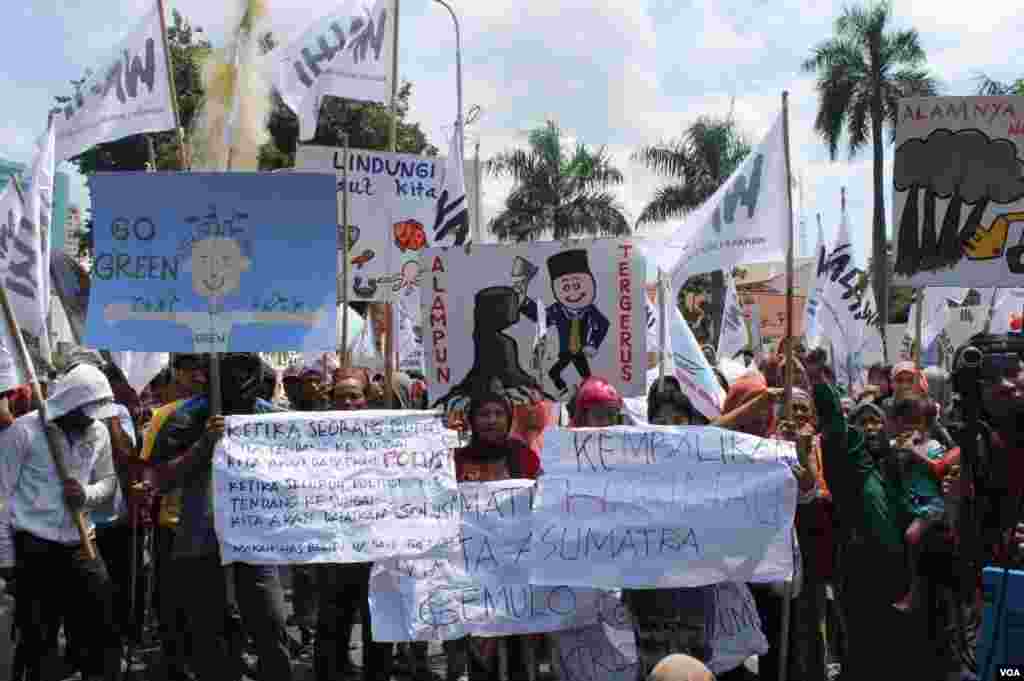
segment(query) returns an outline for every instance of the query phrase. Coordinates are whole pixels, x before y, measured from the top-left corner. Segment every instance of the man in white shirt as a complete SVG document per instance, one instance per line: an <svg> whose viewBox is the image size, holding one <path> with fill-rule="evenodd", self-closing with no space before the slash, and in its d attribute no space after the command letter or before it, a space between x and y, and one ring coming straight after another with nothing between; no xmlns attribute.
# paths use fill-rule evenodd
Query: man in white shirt
<svg viewBox="0 0 1024 681"><path fill-rule="evenodd" d="M0 435L0 497L8 503L8 512L0 516L0 567L8 573L13 566L17 584L17 618L29 680L39 679L40 662L48 653L49 641L55 640L49 630L62 612L85 620L73 628L87 637L83 647L88 653L82 663L85 681L100 679L111 681L121 678L121 650L109 576L103 559L88 560L73 520L73 508L88 512L111 500L117 487L109 430L100 420L115 416L112 388L103 373L93 366L79 365L53 384L47 404L49 421L44 427L37 410L24 415ZM49 448L46 429L55 429L69 478L62 485ZM87 519L87 526L92 533L94 525Z"/></svg>

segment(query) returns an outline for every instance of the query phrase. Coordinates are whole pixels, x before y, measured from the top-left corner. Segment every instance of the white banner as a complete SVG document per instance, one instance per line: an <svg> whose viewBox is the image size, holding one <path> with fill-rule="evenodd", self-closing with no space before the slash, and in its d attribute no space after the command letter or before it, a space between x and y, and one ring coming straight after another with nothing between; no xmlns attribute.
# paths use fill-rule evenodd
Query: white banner
<svg viewBox="0 0 1024 681"><path fill-rule="evenodd" d="M797 485L788 463L796 458L792 444L710 427L663 427L649 426L596 429L549 429L545 434L542 463L545 472L538 484L531 551L531 581L537 584L589 586L599 588L694 587L726 581L756 582L781 581L790 578L793 570L792 531L796 506Z"/></svg>
<svg viewBox="0 0 1024 681"><path fill-rule="evenodd" d="M619 602L617 593L586 588L533 586L529 584L531 520L531 503L535 482L526 480L460 484L457 506L463 523L459 539L430 557L386 561L375 565L369 589L374 641L454 640L468 635L495 636L556 631L607 621L629 630L629 616Z"/></svg>
<svg viewBox="0 0 1024 681"><path fill-rule="evenodd" d="M352 149L348 153L348 237L350 268L349 302L396 300L404 300L417 307L420 300L420 283L429 279L429 273L420 271L419 255L428 247L452 245L456 235L451 232L441 235L447 221L438 217L447 160L441 157ZM335 173L338 187L338 271L342 271L342 202L345 151L339 148L299 145L296 155L296 170ZM475 193L476 161L465 161L463 174L470 220L479 210Z"/></svg>
<svg viewBox="0 0 1024 681"><path fill-rule="evenodd" d="M689 276L717 270L731 270L735 265L765 262L784 262L789 237L791 216L787 196L785 157L783 141L783 120L780 114L764 139L717 192L698 209L689 214L681 226L662 244L649 250L658 267L672 275L673 292L678 290Z"/></svg>
<svg viewBox="0 0 1024 681"><path fill-rule="evenodd" d="M671 347L671 370L679 382L683 391L695 408L709 420L713 419L721 414L721 407L725 399L725 393L714 371L700 347L692 331L677 306L673 305L669 310L669 339Z"/></svg>
<svg viewBox="0 0 1024 681"><path fill-rule="evenodd" d="M124 39L89 77L81 88L54 117L56 132L56 161L60 161L75 157L93 146L141 133L173 130L175 125L160 18L157 3L151 1L151 9L135 30Z"/></svg>
<svg viewBox="0 0 1024 681"><path fill-rule="evenodd" d="M615 627L605 623L600 623L578 629L556 633L554 639L563 681L635 681L639 677L640 667L635 636L632 630Z"/></svg>
<svg viewBox="0 0 1024 681"><path fill-rule="evenodd" d="M500 379L507 389L530 387L541 377L547 394L567 399L571 387L590 375L606 378L624 397L643 394L646 368L645 260L629 240L593 240L574 244L538 242L525 246L476 245L468 255L465 249L430 249L420 258L425 277L422 300L427 358L427 378L431 400L467 400L476 380ZM540 370L531 370L532 350L541 304L545 304L544 320L548 331Z"/></svg>
<svg viewBox="0 0 1024 681"><path fill-rule="evenodd" d="M48 306L44 301L45 288L42 279L48 277L48 271L44 274L42 266L42 239L36 222L31 219L26 206L13 181L9 181L0 193L0 280L5 288L15 316L22 330L37 337L45 336L46 322Z"/></svg>
<svg viewBox="0 0 1024 681"><path fill-rule="evenodd" d="M51 121L46 131L37 142L37 151L32 170L30 193L28 204L30 218L38 225L41 239L41 257L38 267L38 276L41 283L44 319L42 328L48 328L47 319L49 311L51 280L50 276L51 244L51 225L53 210L53 197L55 169L55 132ZM41 351L44 357L49 357L51 353L49 333L41 333L39 337ZM60 229L64 230L64 225L60 225Z"/></svg>
<svg viewBox="0 0 1024 681"><path fill-rule="evenodd" d="M769 645L762 629L760 617L750 589L745 583L723 582L713 586L711 590L711 605L707 613L707 632L708 646L711 650L711 658L706 664L714 674L722 674L738 667L753 655L762 655L768 652Z"/></svg>
<svg viewBox="0 0 1024 681"><path fill-rule="evenodd" d="M354 412L297 412L227 417L227 429L214 454L215 518L223 563L286 564L371 562L394 557L413 557L456 540L458 534L457 489L451 449L457 444L455 433L444 428L436 413L423 411L362 411Z"/></svg>
<svg viewBox="0 0 1024 681"><path fill-rule="evenodd" d="M927 352L946 326L950 300L959 303L969 291L965 288L949 287L928 287L923 290L923 296L921 306L922 317L921 330L921 342L923 353ZM922 296L922 291L918 290L915 294L915 302L911 304L906 330L911 347L916 337L916 331L918 308L916 297Z"/></svg>
<svg viewBox="0 0 1024 681"><path fill-rule="evenodd" d="M726 293L725 297L721 328L716 356L720 358L726 358L731 359L738 353L749 346L750 340L742 306L737 293L734 277L726 273Z"/></svg>
<svg viewBox="0 0 1024 681"><path fill-rule="evenodd" d="M895 135L893 214L896 284L903 286L924 286L1017 287L1024 280L1024 148L1019 140L1024 132L1024 97L936 97L903 99L898 102Z"/></svg>
<svg viewBox="0 0 1024 681"><path fill-rule="evenodd" d="M823 316L821 308L823 303L824 289L827 278L822 276L830 251L829 245L825 236L820 218L818 222L817 246L814 253L817 263L815 274L808 287L809 294L805 303L804 312L804 345L809 349L818 348L822 341L823 327Z"/></svg>
<svg viewBox="0 0 1024 681"><path fill-rule="evenodd" d="M266 57L273 70L271 80L284 101L295 113L300 122L299 140L308 140L315 136L320 109L324 96L383 103L390 102L394 35L396 24L394 0L379 0L372 6L363 0L346 0L336 12L318 19L299 37L289 44L280 46Z"/></svg>

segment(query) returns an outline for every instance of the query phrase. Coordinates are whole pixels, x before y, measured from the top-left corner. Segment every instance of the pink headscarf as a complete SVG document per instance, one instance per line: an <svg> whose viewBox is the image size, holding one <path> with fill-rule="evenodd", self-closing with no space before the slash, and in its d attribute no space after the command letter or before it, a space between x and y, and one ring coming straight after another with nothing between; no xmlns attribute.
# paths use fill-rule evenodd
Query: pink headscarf
<svg viewBox="0 0 1024 681"><path fill-rule="evenodd" d="M601 406L607 406L622 409L624 403L616 388L603 378L591 376L584 380L580 386L576 395L574 413L570 426L575 427L579 426L580 416L588 409Z"/></svg>
<svg viewBox="0 0 1024 681"><path fill-rule="evenodd" d="M916 387L920 394L927 397L929 393L927 379L923 372L917 368L914 362L910 361L904 361L896 364L893 368L891 374L891 378L894 382L898 375L905 373L910 373L914 375L916 379Z"/></svg>

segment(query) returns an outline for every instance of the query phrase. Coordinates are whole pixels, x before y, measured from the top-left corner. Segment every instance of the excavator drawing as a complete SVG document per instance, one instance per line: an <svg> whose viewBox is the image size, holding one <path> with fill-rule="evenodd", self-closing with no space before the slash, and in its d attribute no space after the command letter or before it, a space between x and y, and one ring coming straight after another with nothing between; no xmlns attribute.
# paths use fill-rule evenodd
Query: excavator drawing
<svg viewBox="0 0 1024 681"><path fill-rule="evenodd" d="M969 260L980 261L1000 258L1006 255L1012 272L1017 273L1024 271L1024 265L1021 260L1024 255L1024 234L1022 234L1022 243L1007 249L1006 245L1009 238L1010 229L1013 224L1024 221L1024 212L1012 212L997 216L988 227L980 227L964 246L964 253Z"/></svg>

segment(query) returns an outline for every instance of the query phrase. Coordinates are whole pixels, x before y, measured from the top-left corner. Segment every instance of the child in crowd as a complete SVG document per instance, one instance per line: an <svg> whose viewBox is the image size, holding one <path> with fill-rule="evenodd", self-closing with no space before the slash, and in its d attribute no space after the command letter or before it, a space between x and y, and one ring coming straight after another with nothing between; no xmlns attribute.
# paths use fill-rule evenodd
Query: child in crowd
<svg viewBox="0 0 1024 681"><path fill-rule="evenodd" d="M904 393L904 397L896 401L893 407L890 431L894 437L891 443L892 453L902 473L904 487L909 498L913 519L905 534L908 559L910 563L911 585L907 594L893 605L899 610L906 612L914 608L919 596L920 579L917 570L917 563L922 540L928 530L945 516L945 508L939 480L934 473L934 464L942 459L947 450L941 443L930 437L928 423L933 407L926 397L912 393Z"/></svg>

